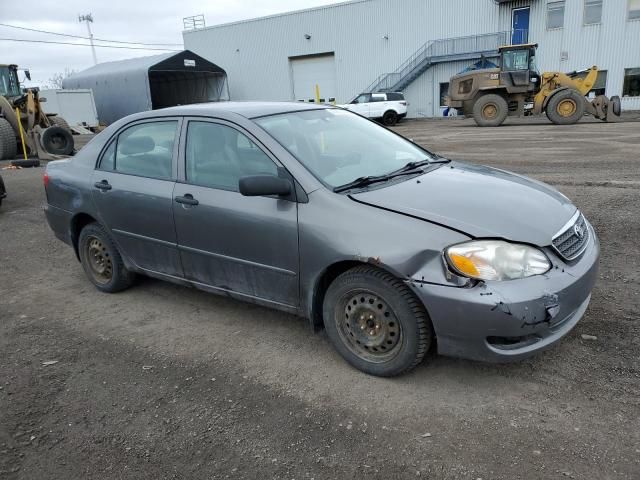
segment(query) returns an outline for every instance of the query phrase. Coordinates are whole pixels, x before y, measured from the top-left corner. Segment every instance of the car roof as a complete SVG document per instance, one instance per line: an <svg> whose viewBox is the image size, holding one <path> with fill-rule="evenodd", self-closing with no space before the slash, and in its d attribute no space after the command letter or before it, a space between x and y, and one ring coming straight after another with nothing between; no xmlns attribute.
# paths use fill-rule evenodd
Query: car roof
<svg viewBox="0 0 640 480"><path fill-rule="evenodd" d="M235 114L248 118L253 118L297 111L314 110L320 109L333 108L331 105L299 102L237 102L213 102L178 106L166 108L146 113L154 113L158 112L159 115L171 114L189 116L189 115L200 116L205 115L222 116L226 113Z"/></svg>

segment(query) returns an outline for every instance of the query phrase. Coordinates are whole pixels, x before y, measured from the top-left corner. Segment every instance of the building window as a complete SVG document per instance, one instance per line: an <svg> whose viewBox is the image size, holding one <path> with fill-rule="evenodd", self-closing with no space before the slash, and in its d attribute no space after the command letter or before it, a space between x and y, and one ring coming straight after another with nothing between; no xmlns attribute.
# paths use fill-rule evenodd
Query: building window
<svg viewBox="0 0 640 480"><path fill-rule="evenodd" d="M606 90L607 76L608 71L604 70L599 70L597 78L590 92L593 92L595 96L601 95L605 95Z"/></svg>
<svg viewBox="0 0 640 480"><path fill-rule="evenodd" d="M601 23L603 0L585 0L584 13L584 24L586 25L597 24Z"/></svg>
<svg viewBox="0 0 640 480"><path fill-rule="evenodd" d="M640 20L640 0L629 0L628 7L628 19L631 20Z"/></svg>
<svg viewBox="0 0 640 480"><path fill-rule="evenodd" d="M440 106L442 107L446 107L446 96L448 95L449 87L449 83L447 82L443 82L445 83L440 83Z"/></svg>
<svg viewBox="0 0 640 480"><path fill-rule="evenodd" d="M565 5L565 1L556 1L547 3L547 29L552 29L563 28L564 20Z"/></svg>
<svg viewBox="0 0 640 480"><path fill-rule="evenodd" d="M640 97L640 68L633 68L629 69L625 69L624 83L623 88L623 96L634 97Z"/></svg>

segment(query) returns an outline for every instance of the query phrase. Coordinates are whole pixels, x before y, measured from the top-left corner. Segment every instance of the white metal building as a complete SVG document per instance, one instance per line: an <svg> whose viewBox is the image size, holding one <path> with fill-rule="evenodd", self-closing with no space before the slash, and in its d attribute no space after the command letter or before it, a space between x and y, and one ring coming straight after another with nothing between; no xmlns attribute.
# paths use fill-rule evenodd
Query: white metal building
<svg viewBox="0 0 640 480"><path fill-rule="evenodd" d="M315 84L319 86L321 99L346 103L362 92L386 88L404 91L409 104L409 117L436 116L442 113L442 99L450 77L484 57L494 57L498 44L534 42L539 44L537 63L541 71L558 70L567 72L587 68L594 64L604 71L596 87L608 96L621 95L623 110L640 110L640 0L356 0L348 2L227 24L183 31L185 47L224 68L228 76L230 95L233 100L291 100L308 101L315 98Z"/></svg>

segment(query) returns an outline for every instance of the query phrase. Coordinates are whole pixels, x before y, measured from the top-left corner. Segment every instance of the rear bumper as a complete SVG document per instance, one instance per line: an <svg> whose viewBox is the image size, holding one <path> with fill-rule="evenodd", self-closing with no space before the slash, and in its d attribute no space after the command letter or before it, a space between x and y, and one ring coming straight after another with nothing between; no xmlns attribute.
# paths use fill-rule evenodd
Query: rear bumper
<svg viewBox="0 0 640 480"><path fill-rule="evenodd" d="M594 232L590 246L577 261L567 264L548 251L554 267L547 274L514 281L481 283L471 288L460 288L432 285L414 287L416 292L423 301L431 317L438 344L438 354L491 362L507 362L525 358L550 347L571 331L586 311L597 276L599 253L599 244Z"/></svg>
<svg viewBox="0 0 640 480"><path fill-rule="evenodd" d="M47 204L44 207L45 216L50 227L57 238L70 245L72 245L71 229L70 228L71 225L72 213L63 209Z"/></svg>

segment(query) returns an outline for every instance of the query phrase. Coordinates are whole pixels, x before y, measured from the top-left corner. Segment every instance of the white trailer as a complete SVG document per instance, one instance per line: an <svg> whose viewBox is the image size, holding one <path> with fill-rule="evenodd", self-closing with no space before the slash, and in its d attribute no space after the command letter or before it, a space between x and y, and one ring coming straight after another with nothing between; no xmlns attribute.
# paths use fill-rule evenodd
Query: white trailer
<svg viewBox="0 0 640 480"><path fill-rule="evenodd" d="M99 122L93 93L91 89L50 89L48 90L40 90L39 94L41 102L45 98L47 99L42 104L43 111L48 114L57 114L66 120L72 129L79 126L87 128L94 128L98 126Z"/></svg>

